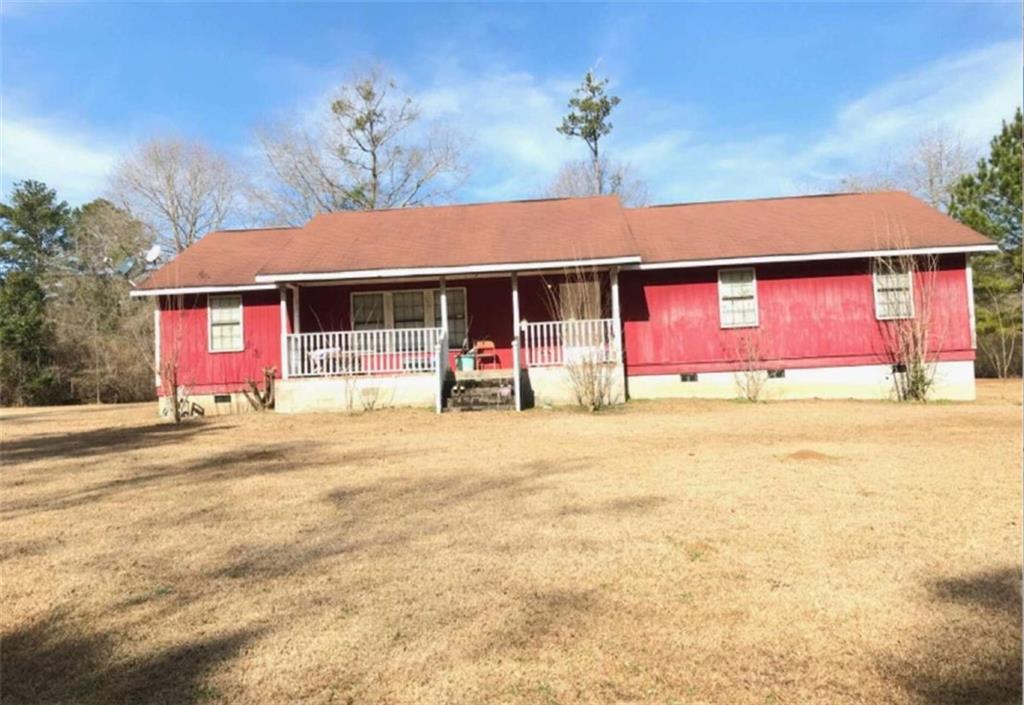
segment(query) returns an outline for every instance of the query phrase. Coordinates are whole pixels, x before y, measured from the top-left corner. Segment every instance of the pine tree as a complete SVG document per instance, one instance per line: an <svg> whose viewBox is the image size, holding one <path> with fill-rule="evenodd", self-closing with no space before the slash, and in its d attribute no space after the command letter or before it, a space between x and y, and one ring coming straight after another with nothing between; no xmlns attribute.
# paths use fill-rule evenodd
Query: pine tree
<svg viewBox="0 0 1024 705"><path fill-rule="evenodd" d="M596 196L608 192L599 146L601 138L610 134L613 126L608 119L612 111L620 102L620 98L616 96L608 96L605 91L608 79L597 80L592 71L588 71L580 87L576 89L569 101L569 112L563 119L562 123L556 130L567 137L579 137L585 142L591 153L591 164L594 174L593 182Z"/></svg>
<svg viewBox="0 0 1024 705"><path fill-rule="evenodd" d="M994 240L1002 248L1000 253L973 258L978 343L980 348L979 365L983 372L993 373L1001 377L1020 373L1021 301L1021 254L1022 180L1024 176L1024 121L1019 107L1011 122L1003 122L1001 132L991 140L989 155L979 161L975 173L966 175L953 187L949 212L951 216Z"/></svg>
<svg viewBox="0 0 1024 705"><path fill-rule="evenodd" d="M37 181L27 180L15 184L9 204L0 203L0 271L15 269L37 276L42 274L48 261L62 252L66 244L66 228L70 215L70 209L65 201L58 201L56 191Z"/></svg>

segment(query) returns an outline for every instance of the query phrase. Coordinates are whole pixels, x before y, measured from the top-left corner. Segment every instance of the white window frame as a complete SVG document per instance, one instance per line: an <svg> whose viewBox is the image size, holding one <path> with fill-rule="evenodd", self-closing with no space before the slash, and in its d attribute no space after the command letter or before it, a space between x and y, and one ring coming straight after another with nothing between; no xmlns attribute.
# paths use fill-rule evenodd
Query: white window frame
<svg viewBox="0 0 1024 705"><path fill-rule="evenodd" d="M227 353L244 351L245 347L244 306L243 299L241 294L228 294L224 295L207 295L207 328L208 352L212 354ZM232 348L214 349L213 344L213 322L212 318L213 300L232 299L237 300L237 306L239 313L240 346Z"/></svg>
<svg viewBox="0 0 1024 705"><path fill-rule="evenodd" d="M759 327L760 320L759 311L758 281L755 267L738 267L736 268L725 268L717 270L717 291L719 310L720 327L723 329L730 329L753 328ZM746 271L751 273L753 289L753 295L754 321L751 323L725 323L724 306L726 300L723 295L723 273L741 272L739 271Z"/></svg>
<svg viewBox="0 0 1024 705"><path fill-rule="evenodd" d="M883 265L881 260L875 259L872 264L872 283L874 307L876 320L882 321L897 320L909 320L914 318L916 313L913 271L909 269L898 271L888 265L884 265L884 269L880 274L897 274L905 278L907 284L906 289L909 294L909 315L884 315L880 309L879 282L880 269Z"/></svg>
<svg viewBox="0 0 1024 705"><path fill-rule="evenodd" d="M434 297L439 287L418 289L370 290L353 291L349 293L350 308L349 315L350 327L354 323L354 300L357 295L382 295L384 319L384 329L395 329L393 299L393 295L397 293L410 293L419 292L423 294L424 300L424 318L423 327L429 327L440 326L440 321L435 320L434 311L435 306ZM446 286L446 290L449 294L453 291L458 290L462 291L465 304L465 318L468 331L469 315L468 293L465 287ZM449 349L456 349L461 348L462 341L449 340Z"/></svg>

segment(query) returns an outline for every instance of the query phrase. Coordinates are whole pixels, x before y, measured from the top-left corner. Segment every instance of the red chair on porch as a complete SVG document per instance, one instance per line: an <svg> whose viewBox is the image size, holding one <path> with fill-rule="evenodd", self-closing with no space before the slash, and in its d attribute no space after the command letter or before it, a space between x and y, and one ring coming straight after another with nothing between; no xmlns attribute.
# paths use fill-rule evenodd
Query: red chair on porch
<svg viewBox="0 0 1024 705"><path fill-rule="evenodd" d="M493 341L485 340L475 342L474 351L476 365L477 369L484 369L488 367L495 369L500 368L500 361Z"/></svg>

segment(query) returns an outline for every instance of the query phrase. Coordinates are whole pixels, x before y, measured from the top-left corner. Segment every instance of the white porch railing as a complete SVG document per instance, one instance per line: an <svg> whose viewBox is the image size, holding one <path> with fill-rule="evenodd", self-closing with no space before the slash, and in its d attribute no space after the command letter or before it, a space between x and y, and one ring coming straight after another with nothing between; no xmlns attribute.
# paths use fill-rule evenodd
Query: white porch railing
<svg viewBox="0 0 1024 705"><path fill-rule="evenodd" d="M439 372L448 362L441 357L448 354L446 337L441 327L354 331L337 331L291 334L287 335L288 371L290 377L347 376L365 374L397 374Z"/></svg>
<svg viewBox="0 0 1024 705"><path fill-rule="evenodd" d="M618 348L616 337L617 333L614 319L588 319L580 320L527 323L522 325L523 356L524 364L529 367L566 365L578 361L602 363L618 362Z"/></svg>

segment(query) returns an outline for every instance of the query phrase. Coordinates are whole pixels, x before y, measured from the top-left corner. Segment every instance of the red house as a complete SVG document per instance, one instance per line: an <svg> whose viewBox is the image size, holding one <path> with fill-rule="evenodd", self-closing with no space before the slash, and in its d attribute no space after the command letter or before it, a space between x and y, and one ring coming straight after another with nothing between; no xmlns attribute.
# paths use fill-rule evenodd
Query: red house
<svg viewBox="0 0 1024 705"><path fill-rule="evenodd" d="M895 333L910 330L934 377L931 393L936 398L973 399L974 332L970 253L996 250L991 241L904 193L888 192L686 204L627 209L613 196L322 214L299 228L222 231L209 234L154 273L132 293L156 299L158 392L166 404L171 377L184 395L210 413L247 408L241 390L270 366L276 370L276 407L278 411L344 410L393 405L433 405L438 411L484 399L516 408L573 401L580 366L597 366L608 377L607 401L661 397L736 397L752 380L767 398L826 397L891 398L906 364Z"/></svg>

